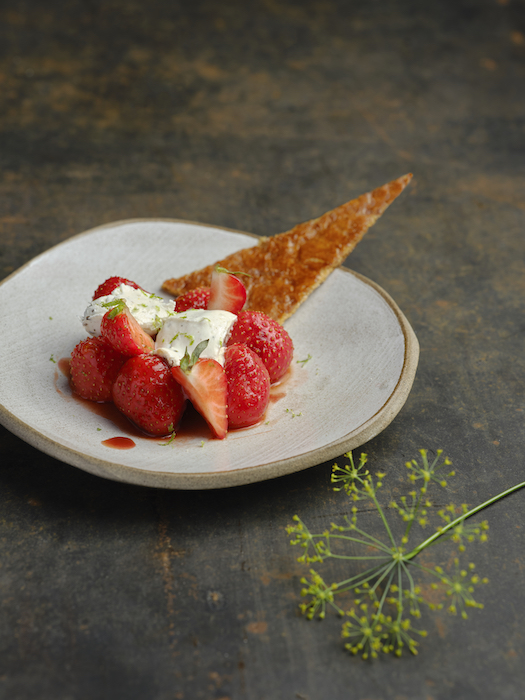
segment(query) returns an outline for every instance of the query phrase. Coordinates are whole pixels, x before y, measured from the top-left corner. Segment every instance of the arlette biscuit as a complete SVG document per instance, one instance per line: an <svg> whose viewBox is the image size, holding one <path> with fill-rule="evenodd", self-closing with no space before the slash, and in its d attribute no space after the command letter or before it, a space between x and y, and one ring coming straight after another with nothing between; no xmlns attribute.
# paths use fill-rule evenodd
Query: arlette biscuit
<svg viewBox="0 0 525 700"><path fill-rule="evenodd" d="M217 264L233 272L243 272L249 275L240 277L247 288L246 309L262 311L281 323L296 311L314 289L318 287L336 267L340 266L368 230L411 181L412 175L408 174L334 209L317 218L297 225L289 231L262 240L252 247L243 249L213 264L179 278L166 280L162 286L164 291L177 296L197 287L210 285L212 272Z"/></svg>

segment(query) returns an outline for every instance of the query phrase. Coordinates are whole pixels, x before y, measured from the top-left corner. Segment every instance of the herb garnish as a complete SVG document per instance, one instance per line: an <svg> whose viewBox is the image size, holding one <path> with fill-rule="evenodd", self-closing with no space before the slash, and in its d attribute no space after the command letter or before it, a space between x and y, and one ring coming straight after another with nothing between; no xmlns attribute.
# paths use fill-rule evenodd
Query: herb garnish
<svg viewBox="0 0 525 700"><path fill-rule="evenodd" d="M420 450L421 464L416 459L406 463L413 489L405 496L388 504L406 524L401 537L394 535L395 528L390 526L386 516L386 507L379 502L377 495L386 474L377 473L374 478L365 466L368 457L362 453L357 468L350 452L345 455L350 463L342 468L334 464L331 478L335 491L344 490L354 503L351 517L344 516L345 525L332 523L330 531L314 535L297 515L293 517L294 523L286 529L293 537L290 544L301 546L305 551L297 560L305 564L320 563L330 558L352 562L371 561L369 568L354 573L338 583L327 584L315 569L310 569L310 579L302 578L303 587L301 595L310 599L299 607L308 619L325 617L327 605L348 619L342 626L342 637L347 640L345 647L351 654L361 654L363 658L376 658L380 651L401 656L404 648L416 655L418 643L413 637L425 637L427 631L413 628L411 617L420 618L422 604L433 610L443 609L443 604L433 602L414 579L414 574L427 574L432 580L431 589L442 589L449 599L447 611L467 618L467 609L484 607L474 599L475 588L488 581L475 574L473 562L462 566L459 557L469 543L486 541L488 526L486 521L476 524L466 524L467 518L524 486L524 481L471 509L464 505L459 508L451 504L437 511L441 521L434 534L414 546L408 546L414 524L424 528L428 523L429 509L434 505L427 495L427 489L435 483L444 489L454 472L442 473L452 463L438 449L436 458L429 464L426 450ZM429 567L416 562L417 554L441 540L451 540L459 547L452 572L446 572L441 566ZM357 523L358 507L354 504L360 501L371 502L383 525L384 535L381 540L361 529ZM335 603L335 596L348 592L355 596L353 606L347 612ZM361 551L357 554L340 552L342 544Z"/></svg>

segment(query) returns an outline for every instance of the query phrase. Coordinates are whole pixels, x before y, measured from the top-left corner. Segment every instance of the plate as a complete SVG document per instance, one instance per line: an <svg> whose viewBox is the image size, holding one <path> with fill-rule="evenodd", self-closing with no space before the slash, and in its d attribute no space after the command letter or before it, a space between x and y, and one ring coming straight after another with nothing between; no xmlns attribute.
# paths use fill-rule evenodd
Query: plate
<svg viewBox="0 0 525 700"><path fill-rule="evenodd" d="M159 293L163 280L179 276L258 242L254 235L180 220L146 220L117 221L79 234L30 261L0 284L0 422L22 440L66 463L105 478L152 487L183 489L221 488L265 480L314 466L362 445L386 428L405 403L415 375L420 350L415 334L394 301L377 284L345 268L336 269L285 324L295 346L294 362L285 381L272 389L272 399L264 422L247 430L231 431L224 441L210 439L205 423L182 433L169 443L149 438L132 437L133 449L113 449L114 438L127 436L127 430L94 408L72 396L67 379L60 371L60 358L66 358L85 335L80 319L97 285L113 274L133 279L149 291Z"/></svg>

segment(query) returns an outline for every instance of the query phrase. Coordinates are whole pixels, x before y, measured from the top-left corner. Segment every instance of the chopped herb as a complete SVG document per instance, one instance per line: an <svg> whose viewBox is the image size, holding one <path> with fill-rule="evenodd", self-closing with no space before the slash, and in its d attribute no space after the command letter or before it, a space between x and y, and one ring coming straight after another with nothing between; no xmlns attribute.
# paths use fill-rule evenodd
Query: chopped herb
<svg viewBox="0 0 525 700"><path fill-rule="evenodd" d="M166 442L158 443L160 446L166 446L172 444L175 439L177 434L174 432L173 432L169 439ZM171 430L173 427L174 426L171 426Z"/></svg>
<svg viewBox="0 0 525 700"><path fill-rule="evenodd" d="M124 299L117 299L106 302L102 302L101 306L111 309L109 313L109 318L114 318L120 313L127 307L126 303Z"/></svg>
<svg viewBox="0 0 525 700"><path fill-rule="evenodd" d="M186 338L191 342L189 342L190 348L193 344L194 342L194 338L191 334L184 333L179 332L171 339L169 344L171 345L179 336L182 336Z"/></svg>

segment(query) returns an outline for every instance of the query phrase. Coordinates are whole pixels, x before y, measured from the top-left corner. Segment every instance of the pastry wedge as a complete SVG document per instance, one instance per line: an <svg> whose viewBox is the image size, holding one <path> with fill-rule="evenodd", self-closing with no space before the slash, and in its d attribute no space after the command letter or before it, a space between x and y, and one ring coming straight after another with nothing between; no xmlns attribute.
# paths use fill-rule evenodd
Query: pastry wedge
<svg viewBox="0 0 525 700"><path fill-rule="evenodd" d="M336 267L340 266L368 230L411 181L412 175L407 174L334 209L317 218L299 224L290 230L261 240L252 247L243 249L199 270L177 278L166 280L161 288L175 297L195 288L210 285L212 271L217 264L233 272L246 272L241 278L247 289L246 309L262 311L280 323L293 314L314 289L318 287Z"/></svg>

